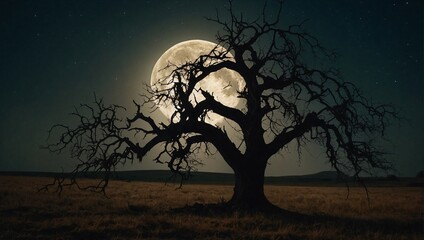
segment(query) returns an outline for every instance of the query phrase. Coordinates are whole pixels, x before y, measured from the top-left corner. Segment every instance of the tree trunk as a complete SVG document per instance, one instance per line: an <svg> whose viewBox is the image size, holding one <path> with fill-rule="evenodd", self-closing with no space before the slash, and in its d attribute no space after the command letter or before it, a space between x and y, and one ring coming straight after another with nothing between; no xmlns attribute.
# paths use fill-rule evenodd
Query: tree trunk
<svg viewBox="0 0 424 240"><path fill-rule="evenodd" d="M244 165L240 168L234 169L235 177L235 184L233 196L229 202L230 207L237 209L248 210L261 210L273 206L267 199L264 193L264 176L266 164L263 164L263 166L259 166L251 164L249 165Z"/></svg>

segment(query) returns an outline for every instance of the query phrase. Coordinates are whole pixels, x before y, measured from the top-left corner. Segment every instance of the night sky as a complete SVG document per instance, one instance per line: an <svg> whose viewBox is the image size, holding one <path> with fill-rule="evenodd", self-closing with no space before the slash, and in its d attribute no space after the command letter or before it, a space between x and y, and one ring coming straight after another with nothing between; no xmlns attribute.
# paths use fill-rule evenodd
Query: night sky
<svg viewBox="0 0 424 240"><path fill-rule="evenodd" d="M205 17L214 17L216 8L225 16L224 6L228 1L191 1L187 0L159 1L64 1L60 0L28 1L16 1L2 0L0 7L0 171L54 171L69 170L73 165L66 155L55 155L39 148L46 143L47 131L53 124L67 122L74 107L81 103L93 101L93 91L107 102L129 106L142 90L142 84L150 81L151 68L163 52L173 45L184 40L199 39L213 41L219 26L206 20ZM299 23L308 18L305 28L319 39L324 46L337 50L340 56L333 66L339 67L345 80L355 82L365 94L377 103L390 103L396 106L405 120L394 124L384 137L390 141L381 143L389 153L387 157L393 161L400 176L413 176L424 167L423 121L424 117L423 0L400 1L390 0L360 1L342 0L302 1L286 0L283 9L282 26ZM274 158L266 171L270 175L288 175L312 173L330 169L323 154L312 146L304 151L302 161L298 161L295 149L281 157ZM261 13L263 1L239 1L234 2L235 11L242 11L246 18L254 19ZM219 158L207 160L201 171L230 171ZM158 167L147 159L141 166L137 163L124 169L149 169ZM276 1L268 0L269 16L275 13Z"/></svg>

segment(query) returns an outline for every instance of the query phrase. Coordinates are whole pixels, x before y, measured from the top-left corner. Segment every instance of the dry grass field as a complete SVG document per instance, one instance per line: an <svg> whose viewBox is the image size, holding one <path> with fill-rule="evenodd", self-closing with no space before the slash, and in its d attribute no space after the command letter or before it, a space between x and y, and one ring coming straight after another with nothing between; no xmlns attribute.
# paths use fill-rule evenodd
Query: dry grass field
<svg viewBox="0 0 424 240"><path fill-rule="evenodd" d="M185 209L186 205L217 203L231 196L232 186L196 185L185 185L181 190L175 190L175 186L155 183L112 181L108 190L108 199L102 195L66 188L60 197L50 192L37 192L37 187L50 182L50 178L22 177L0 177L0 239L424 239L424 188L392 188L388 187L370 188L370 204L368 204L364 190L360 188L351 189L349 198L346 200L347 188L334 187L266 186L266 193L271 202L283 208L300 213L301 217L291 217L275 214L249 214L206 211L211 208L192 207ZM84 180L86 184L94 180Z"/></svg>

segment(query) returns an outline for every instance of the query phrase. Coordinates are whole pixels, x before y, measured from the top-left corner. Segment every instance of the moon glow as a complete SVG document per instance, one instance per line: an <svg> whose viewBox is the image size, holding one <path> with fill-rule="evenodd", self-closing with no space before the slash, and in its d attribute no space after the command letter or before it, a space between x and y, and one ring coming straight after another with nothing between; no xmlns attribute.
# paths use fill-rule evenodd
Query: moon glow
<svg viewBox="0 0 424 240"><path fill-rule="evenodd" d="M156 83L164 79L168 82L170 74L176 67L167 67L170 63L173 66L179 66L189 61L192 62L202 55L208 54L211 50L217 46L215 43L202 40L190 40L176 44L163 53L161 57L157 61L153 68L151 76L151 85L152 89L163 90L165 86ZM216 72L210 74L201 81L196 84L195 88L207 91L214 96L215 100L229 107L236 107L239 103L241 99L236 96L238 95L237 91L241 91L244 86L244 82L241 76L235 71L224 68ZM171 103L161 103L158 103L160 111L164 114L167 119L171 119L172 115L176 110ZM208 113L206 122L213 124L219 123L223 121L223 117L214 113ZM203 95L195 90L190 97L191 104L195 105L195 101L199 102L204 99ZM230 52L227 57L233 58ZM218 46L219 49L224 47Z"/></svg>

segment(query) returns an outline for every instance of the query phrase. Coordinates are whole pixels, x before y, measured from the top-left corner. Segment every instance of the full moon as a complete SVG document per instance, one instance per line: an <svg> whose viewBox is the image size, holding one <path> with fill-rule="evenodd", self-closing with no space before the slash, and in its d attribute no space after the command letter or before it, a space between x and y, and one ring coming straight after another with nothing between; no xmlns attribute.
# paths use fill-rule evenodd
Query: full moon
<svg viewBox="0 0 424 240"><path fill-rule="evenodd" d="M152 89L162 90L165 86L156 83L163 80L169 82L170 74L176 68L168 66L179 66L189 61L192 62L197 59L200 55L206 55L218 45L212 42L201 40L190 40L176 44L163 53L161 57L157 61L153 68L151 76L151 85ZM238 95L237 91L241 91L244 86L244 82L241 76L236 71L224 68L216 72L210 74L195 86L197 90L201 89L207 91L214 96L215 100L229 107L236 107L239 103L241 99L236 96ZM176 110L171 103L161 102L158 105L161 112L165 115L167 119L171 119L172 115ZM211 124L221 123L224 118L218 114L212 113L208 113L206 121ZM204 97L198 91L194 91L190 97L190 100L194 106L196 101L200 102ZM230 52L226 55L232 59L233 57ZM218 49L226 50L222 46L218 46Z"/></svg>

